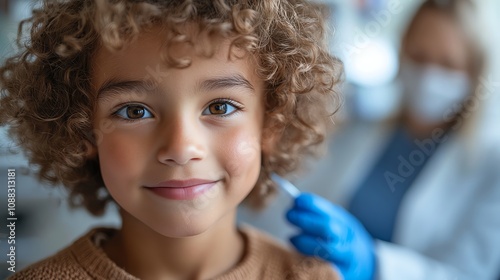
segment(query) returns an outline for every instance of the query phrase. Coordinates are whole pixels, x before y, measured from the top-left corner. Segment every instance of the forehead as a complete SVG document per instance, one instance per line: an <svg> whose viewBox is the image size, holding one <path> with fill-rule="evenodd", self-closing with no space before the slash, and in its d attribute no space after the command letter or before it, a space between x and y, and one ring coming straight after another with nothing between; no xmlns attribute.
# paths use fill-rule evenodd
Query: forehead
<svg viewBox="0 0 500 280"><path fill-rule="evenodd" d="M467 56L466 42L465 37L457 22L450 16L442 12L427 9L422 11L417 17L408 32L405 43L405 50L408 55L419 54L425 56L430 60L441 61L446 59L461 60L465 60Z"/></svg>
<svg viewBox="0 0 500 280"><path fill-rule="evenodd" d="M193 44L184 43L170 46L166 49L167 37L159 28L155 28L150 31L141 33L139 37L120 51L111 51L104 47L99 48L91 59L91 76L92 88L95 93L102 84L111 79L130 80L146 80L161 84L188 83L198 79L206 79L214 76L233 75L239 75L250 81L253 86L257 88L261 87L263 83L257 74L257 64L253 55L236 48L231 48L231 39L211 38L212 44L208 45L208 40L195 40ZM173 67L161 59L165 55L178 59L188 58L191 62L190 66L183 68ZM214 54L210 56L203 55L203 51L209 48L214 48Z"/></svg>

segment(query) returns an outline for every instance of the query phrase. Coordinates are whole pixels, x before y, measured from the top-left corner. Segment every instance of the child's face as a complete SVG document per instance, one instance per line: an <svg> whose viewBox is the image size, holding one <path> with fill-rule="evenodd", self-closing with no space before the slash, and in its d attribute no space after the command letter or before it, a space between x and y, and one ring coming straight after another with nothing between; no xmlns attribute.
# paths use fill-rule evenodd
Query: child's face
<svg viewBox="0 0 500 280"><path fill-rule="evenodd" d="M210 58L201 57L184 47L173 51L174 57L189 55L192 59L192 65L186 69L168 68L160 62L161 37L157 31L143 35L122 52L112 53L103 48L93 57L92 89L97 93L100 88L93 128L97 138L97 151L103 180L109 192L125 212L123 219L136 219L164 236L179 237L201 233L224 217L229 219L234 214L236 207L252 189L258 178L261 164L261 136L264 111L263 92L263 82L257 77L255 64L249 57L228 61L229 43L224 41L214 56ZM183 185L196 186L188 188L175 188ZM166 182L161 189L156 187L162 182ZM111 80L109 87L104 85ZM109 90L102 91L103 86ZM190 179L204 180L199 182Z"/></svg>

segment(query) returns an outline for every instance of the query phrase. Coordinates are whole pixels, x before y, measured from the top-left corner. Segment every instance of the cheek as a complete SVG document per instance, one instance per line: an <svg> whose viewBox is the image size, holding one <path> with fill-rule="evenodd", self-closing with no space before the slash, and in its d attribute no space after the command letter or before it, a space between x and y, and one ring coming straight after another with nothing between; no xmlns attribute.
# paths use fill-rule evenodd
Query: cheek
<svg viewBox="0 0 500 280"><path fill-rule="evenodd" d="M224 168L231 177L255 177L259 174L261 164L260 160L261 154L260 135L257 133L250 133L247 131L234 131L225 139L229 140L219 144L219 150L223 154L224 160Z"/></svg>
<svg viewBox="0 0 500 280"><path fill-rule="evenodd" d="M128 185L133 185L135 183L135 178L140 178L141 171L140 164L141 149L135 143L141 143L134 141L125 141L123 140L130 136L120 135L109 135L104 137L98 148L100 167L103 179L106 186L111 192L115 189L120 188L124 188Z"/></svg>

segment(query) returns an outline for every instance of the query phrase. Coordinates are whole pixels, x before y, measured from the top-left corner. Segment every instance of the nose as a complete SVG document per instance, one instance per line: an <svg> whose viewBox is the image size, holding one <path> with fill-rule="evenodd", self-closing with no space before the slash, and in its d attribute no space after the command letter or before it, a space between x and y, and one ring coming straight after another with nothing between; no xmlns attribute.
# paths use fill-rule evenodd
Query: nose
<svg viewBox="0 0 500 280"><path fill-rule="evenodd" d="M178 118L168 120L166 124L162 126L162 130L161 145L157 155L158 161L164 164L172 166L181 166L186 165L191 162L200 160L204 158L206 154L206 150L204 142L206 139L200 133L201 128L197 126L197 120L189 120L188 118L176 117Z"/></svg>

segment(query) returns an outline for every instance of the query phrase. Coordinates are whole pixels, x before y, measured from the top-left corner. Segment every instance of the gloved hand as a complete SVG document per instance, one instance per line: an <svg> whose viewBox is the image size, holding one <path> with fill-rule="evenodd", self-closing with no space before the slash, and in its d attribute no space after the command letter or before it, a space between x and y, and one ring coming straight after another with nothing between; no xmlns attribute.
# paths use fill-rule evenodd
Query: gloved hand
<svg viewBox="0 0 500 280"><path fill-rule="evenodd" d="M368 280L374 278L376 262L373 239L358 220L344 209L317 195L309 193L303 193L296 198L292 207L286 214L287 220L302 230L299 234L290 238L291 243L295 246L298 251L306 255L319 257L333 264L339 269L345 280Z"/></svg>

